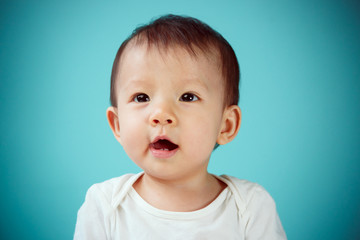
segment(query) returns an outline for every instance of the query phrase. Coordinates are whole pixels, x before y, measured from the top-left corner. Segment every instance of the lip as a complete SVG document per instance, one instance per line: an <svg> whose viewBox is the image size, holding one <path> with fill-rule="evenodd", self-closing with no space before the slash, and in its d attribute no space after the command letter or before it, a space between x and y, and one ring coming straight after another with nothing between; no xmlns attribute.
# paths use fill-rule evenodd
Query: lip
<svg viewBox="0 0 360 240"><path fill-rule="evenodd" d="M166 150L154 149L156 148L152 147L152 144L160 140L167 140L173 143L169 137L165 136L157 136L149 145L150 152L151 152L154 157L164 159L169 158L175 155L179 148L179 147L176 148L172 150Z"/></svg>
<svg viewBox="0 0 360 240"><path fill-rule="evenodd" d="M164 159L169 158L175 155L176 151L177 153L178 148L175 149L170 151L166 150L158 150L151 147L150 146L150 151L154 157Z"/></svg>

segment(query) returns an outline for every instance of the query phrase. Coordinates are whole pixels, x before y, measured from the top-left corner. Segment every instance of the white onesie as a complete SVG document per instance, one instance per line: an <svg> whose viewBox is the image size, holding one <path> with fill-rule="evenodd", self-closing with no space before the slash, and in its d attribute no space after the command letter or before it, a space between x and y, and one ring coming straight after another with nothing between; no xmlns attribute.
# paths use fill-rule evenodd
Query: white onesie
<svg viewBox="0 0 360 240"><path fill-rule="evenodd" d="M138 240L147 239L159 240L163 239L210 240L228 240L232 239L243 240L263 239L276 240L286 239L286 235L279 219L273 199L260 185L247 181L224 175L216 177L228 185L213 202L204 208L196 211L188 212L174 212L161 210L152 206L142 199L131 185L144 173L134 174L129 174L94 185L88 190L85 201L78 213L74 239L77 240L134 239Z"/></svg>

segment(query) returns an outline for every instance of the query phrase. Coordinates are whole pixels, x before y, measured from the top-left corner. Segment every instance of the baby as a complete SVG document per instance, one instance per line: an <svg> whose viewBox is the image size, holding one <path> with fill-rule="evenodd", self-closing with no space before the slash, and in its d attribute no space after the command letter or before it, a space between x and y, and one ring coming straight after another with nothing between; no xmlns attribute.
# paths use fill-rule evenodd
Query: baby
<svg viewBox="0 0 360 240"><path fill-rule="evenodd" d="M241 119L241 112L238 106L239 92L239 65L233 49L223 37L207 25L194 18L171 15L166 15L144 26L137 28L129 38L124 41L117 53L113 66L111 80L111 106L107 110L107 118L114 135L129 156L144 172L136 174L128 174L94 185L88 190L85 201L78 213L74 239L156 239L248 239L286 239L273 199L260 185L225 175L217 176L208 173L207 168L212 151L219 145L225 144L233 140L239 131Z"/></svg>

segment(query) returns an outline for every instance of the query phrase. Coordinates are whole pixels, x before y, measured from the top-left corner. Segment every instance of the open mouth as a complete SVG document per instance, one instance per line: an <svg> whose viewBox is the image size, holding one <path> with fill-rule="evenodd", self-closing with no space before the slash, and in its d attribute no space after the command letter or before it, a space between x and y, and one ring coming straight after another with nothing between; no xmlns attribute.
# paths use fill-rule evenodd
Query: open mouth
<svg viewBox="0 0 360 240"><path fill-rule="evenodd" d="M178 145L175 144L168 140L164 139L160 139L150 144L150 147L156 150L165 151L170 151L174 150L178 148Z"/></svg>

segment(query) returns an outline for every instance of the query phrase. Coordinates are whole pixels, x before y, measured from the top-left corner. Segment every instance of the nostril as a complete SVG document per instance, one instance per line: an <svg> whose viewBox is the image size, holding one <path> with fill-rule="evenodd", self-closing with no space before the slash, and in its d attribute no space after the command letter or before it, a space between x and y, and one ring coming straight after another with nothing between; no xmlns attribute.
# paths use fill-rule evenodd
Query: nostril
<svg viewBox="0 0 360 240"><path fill-rule="evenodd" d="M152 118L152 123L156 125L161 124L161 125L172 124L173 122L174 121L170 118L168 119L164 118L166 119L162 119L154 118L153 120Z"/></svg>

